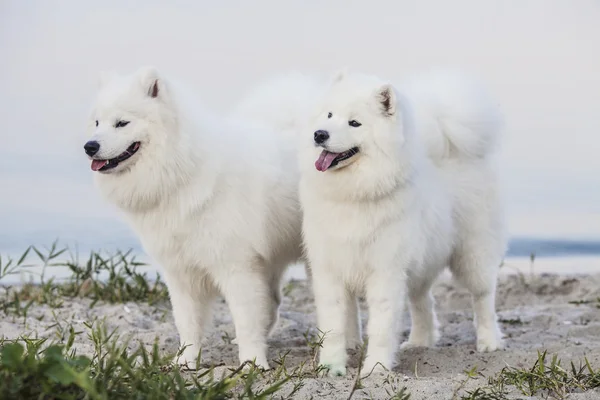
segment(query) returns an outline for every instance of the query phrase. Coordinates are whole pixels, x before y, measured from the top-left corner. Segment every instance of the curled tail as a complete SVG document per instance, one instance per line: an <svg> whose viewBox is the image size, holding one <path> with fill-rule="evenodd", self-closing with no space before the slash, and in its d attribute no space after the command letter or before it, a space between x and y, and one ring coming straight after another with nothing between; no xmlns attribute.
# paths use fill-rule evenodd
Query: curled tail
<svg viewBox="0 0 600 400"><path fill-rule="evenodd" d="M503 119L498 106L476 80L461 73L452 71L433 70L426 74L414 78L405 87L415 112L417 128L425 144L430 158L435 162L440 162L446 159L468 160L485 158L494 153L499 143L499 139L503 126Z"/></svg>

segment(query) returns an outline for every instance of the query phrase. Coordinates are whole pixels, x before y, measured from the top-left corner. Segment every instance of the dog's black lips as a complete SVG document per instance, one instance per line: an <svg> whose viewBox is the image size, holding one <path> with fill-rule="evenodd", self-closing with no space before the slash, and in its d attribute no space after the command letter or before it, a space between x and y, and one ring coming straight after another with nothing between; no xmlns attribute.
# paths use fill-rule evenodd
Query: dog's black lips
<svg viewBox="0 0 600 400"><path fill-rule="evenodd" d="M348 159L352 157L359 152L359 148L358 147L354 147L344 152L339 154L333 161L329 167L330 168L335 166L341 162Z"/></svg>
<svg viewBox="0 0 600 400"><path fill-rule="evenodd" d="M120 163L128 159L132 156L139 150L140 146L140 142L134 142L122 153L118 156L114 158L107 160L108 162L102 167L97 171L105 171L116 167Z"/></svg>

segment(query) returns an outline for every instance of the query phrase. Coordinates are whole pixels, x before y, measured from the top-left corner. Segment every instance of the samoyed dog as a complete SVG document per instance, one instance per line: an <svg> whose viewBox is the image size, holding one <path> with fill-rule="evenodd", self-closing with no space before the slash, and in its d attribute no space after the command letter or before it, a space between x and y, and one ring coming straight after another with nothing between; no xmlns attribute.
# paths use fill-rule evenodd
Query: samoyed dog
<svg viewBox="0 0 600 400"><path fill-rule="evenodd" d="M300 198L304 213L303 230L306 249L312 272L319 329L325 334L319 362L334 375L344 375L346 371L346 348L362 342L356 295L363 292L369 307L368 345L362 373L368 374L377 366L392 368L401 331L400 321L406 293L410 302L412 326L408 340L403 346L433 346L439 337L431 290L432 283L446 266L472 294L478 351L492 351L503 347L495 310L495 294L497 274L506 246L502 204L493 158L502 125L499 111L476 82L459 73L435 71L409 81L401 92L391 84L374 77L346 71L336 75L320 105L311 130L304 135L299 156L301 173Z"/></svg>
<svg viewBox="0 0 600 400"><path fill-rule="evenodd" d="M220 117L208 112L180 85L159 73L155 68L145 67L130 75L108 74L103 80L89 119L87 143L83 147L90 160L96 183L103 195L123 212L140 239L147 253L162 266L170 297L183 351L178 361L193 368L207 324L211 318L211 304L219 293L226 299L234 321L240 362L252 360L260 367L268 368L266 338L276 322L281 299L280 284L285 267L301 258L301 214L298 199L298 168L296 148L285 136L261 123L253 123L248 119Z"/></svg>

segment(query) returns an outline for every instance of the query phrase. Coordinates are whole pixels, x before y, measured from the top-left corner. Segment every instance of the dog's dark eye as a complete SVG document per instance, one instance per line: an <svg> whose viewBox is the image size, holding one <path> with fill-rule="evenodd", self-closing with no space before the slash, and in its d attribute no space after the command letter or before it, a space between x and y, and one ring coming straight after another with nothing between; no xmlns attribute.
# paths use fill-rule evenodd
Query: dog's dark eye
<svg viewBox="0 0 600 400"><path fill-rule="evenodd" d="M350 126L355 127L360 127L362 124L359 122L355 120L352 120L348 122Z"/></svg>
<svg viewBox="0 0 600 400"><path fill-rule="evenodd" d="M332 118L332 114L330 111L328 114L328 118Z"/></svg>
<svg viewBox="0 0 600 400"><path fill-rule="evenodd" d="M130 121L125 121L121 120L119 121L115 124L115 128L125 127L125 126L129 124Z"/></svg>
<svg viewBox="0 0 600 400"><path fill-rule="evenodd" d="M98 124L98 120L96 120L95 123L96 127L97 127L99 123Z"/></svg>

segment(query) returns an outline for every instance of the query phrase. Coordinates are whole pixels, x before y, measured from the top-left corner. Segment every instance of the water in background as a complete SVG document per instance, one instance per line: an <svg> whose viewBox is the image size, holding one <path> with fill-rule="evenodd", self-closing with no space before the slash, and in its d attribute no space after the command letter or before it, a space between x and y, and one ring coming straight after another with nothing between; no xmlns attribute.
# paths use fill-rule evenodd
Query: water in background
<svg viewBox="0 0 600 400"><path fill-rule="evenodd" d="M533 255L537 258L600 256L600 241L586 240L551 239L514 237L510 240L506 258L529 257ZM70 241L58 240L59 247L68 247L71 252L84 255L92 251L100 251L108 253L131 250L143 257L144 252L140 244L134 236L125 233L108 237L86 239L81 235L78 241ZM0 255L16 258L26 250L30 245L34 245L41 249L47 248L56 240L41 235L37 238L33 234L29 241L17 240L12 240L10 236L0 234ZM597 269L600 273L600 261Z"/></svg>
<svg viewBox="0 0 600 400"><path fill-rule="evenodd" d="M586 273L600 273L600 241L523 238L517 238L511 239L504 264L507 268L502 269L508 272L522 272L527 273L532 271L563 274ZM160 267L152 263L151 259L145 255L139 243L133 236L124 233L118 236L113 236L103 242L90 238L84 241L84 236L80 237L78 241L70 243L60 242L58 248L68 247L68 251L54 261L71 261L75 257L84 262L92 252L100 251L104 255L113 254L118 251L128 251L137 256L139 261L146 262L147 266L141 267L140 271L148 272L151 277L162 272ZM0 281L0 285L14 284L27 281L37 282L42 269L37 266L41 264L35 253L31 251L26 264L37 265L24 271L5 277ZM13 247L3 247L0 251L0 255L5 262L10 258L17 260L30 245L13 240L12 243L9 237L0 235L0 243L4 245L11 243ZM51 277L61 279L70 276L70 271L64 267L53 267L45 272L47 278ZM304 279L306 276L302 265L292 266L288 273L288 278ZM33 243L46 255L45 249L49 249L52 241L37 241L31 238ZM535 260L535 269L531 268Z"/></svg>

